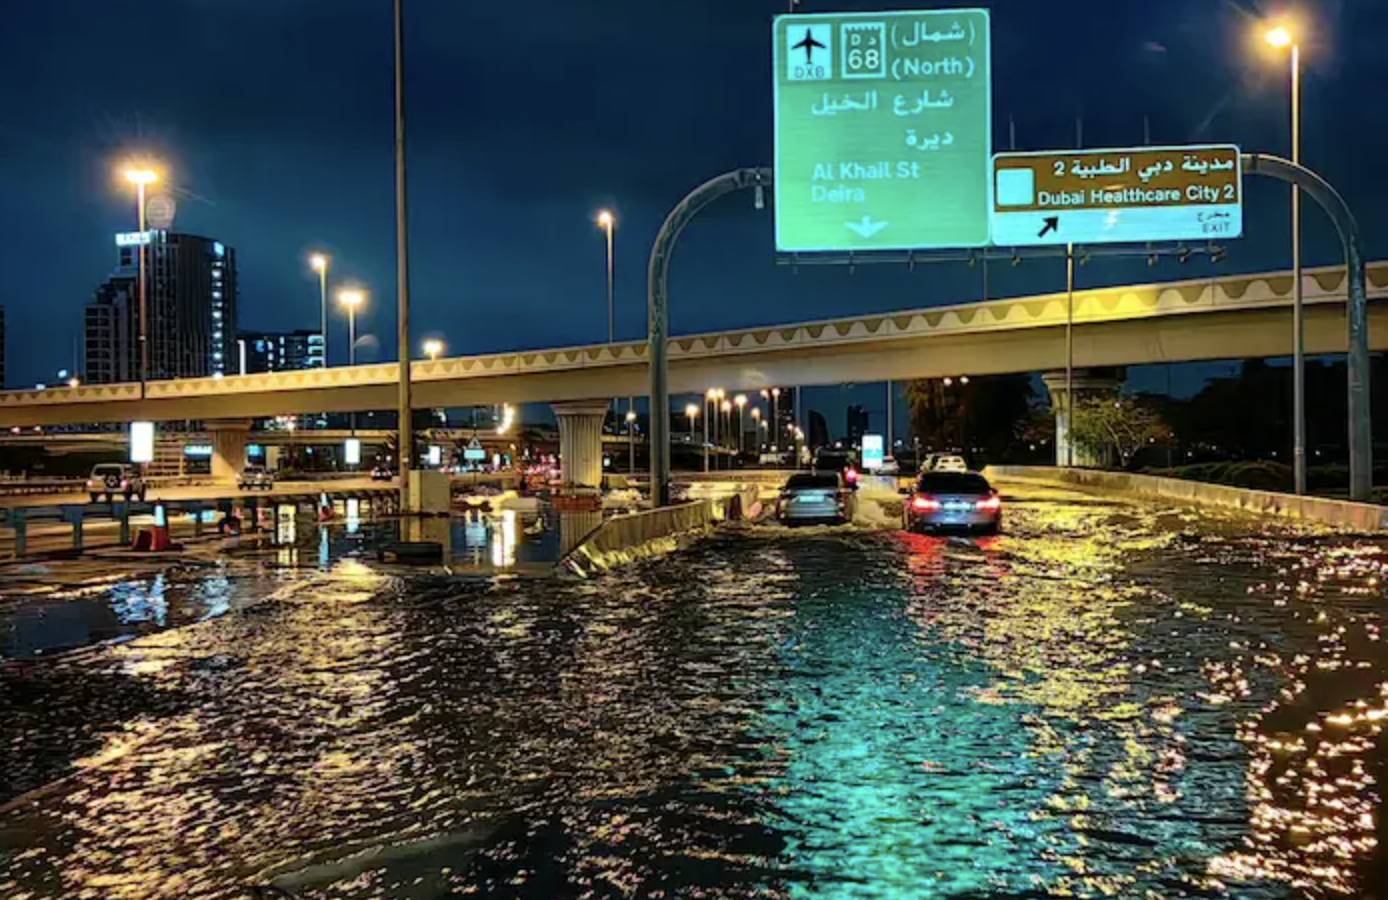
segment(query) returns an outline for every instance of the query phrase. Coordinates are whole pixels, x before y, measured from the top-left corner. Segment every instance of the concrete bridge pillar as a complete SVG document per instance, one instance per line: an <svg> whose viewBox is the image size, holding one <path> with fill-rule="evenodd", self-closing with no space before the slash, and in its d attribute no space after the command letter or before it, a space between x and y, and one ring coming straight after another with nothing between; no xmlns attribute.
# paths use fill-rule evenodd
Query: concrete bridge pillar
<svg viewBox="0 0 1388 900"><path fill-rule="evenodd" d="M591 400L552 404L559 430L561 464L563 485L566 490L579 489L600 489L602 482L602 427L610 406L610 400Z"/></svg>
<svg viewBox="0 0 1388 900"><path fill-rule="evenodd" d="M1078 444L1073 447L1074 459L1067 459L1070 426L1066 393L1066 373L1062 371L1043 373L1042 380L1048 390L1055 419L1055 440L1056 466L1099 468L1109 465L1108 453L1096 454L1089 449ZM1071 379L1077 404L1094 396L1116 396L1125 379L1125 372L1121 369L1073 369Z"/></svg>
<svg viewBox="0 0 1388 900"><path fill-rule="evenodd" d="M247 451L249 435L252 424L252 420L216 420L205 422L212 443L211 474L214 481L221 483L233 483L244 469L247 463Z"/></svg>

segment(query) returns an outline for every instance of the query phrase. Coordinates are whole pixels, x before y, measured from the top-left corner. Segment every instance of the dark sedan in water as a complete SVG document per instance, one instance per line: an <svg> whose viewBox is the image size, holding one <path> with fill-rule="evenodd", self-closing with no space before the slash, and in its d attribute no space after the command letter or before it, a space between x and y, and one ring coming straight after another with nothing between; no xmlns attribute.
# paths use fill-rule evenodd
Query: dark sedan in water
<svg viewBox="0 0 1388 900"><path fill-rule="evenodd" d="M909 493L904 504L904 525L908 531L918 531L952 529L975 530L988 534L997 534L1001 527L1001 499L997 492L982 475L966 472L927 472L920 475L914 487Z"/></svg>
<svg viewBox="0 0 1388 900"><path fill-rule="evenodd" d="M798 473L789 479L782 491L778 506L778 519L786 525L808 524L841 523L852 521L855 508L855 495L842 476L835 472Z"/></svg>

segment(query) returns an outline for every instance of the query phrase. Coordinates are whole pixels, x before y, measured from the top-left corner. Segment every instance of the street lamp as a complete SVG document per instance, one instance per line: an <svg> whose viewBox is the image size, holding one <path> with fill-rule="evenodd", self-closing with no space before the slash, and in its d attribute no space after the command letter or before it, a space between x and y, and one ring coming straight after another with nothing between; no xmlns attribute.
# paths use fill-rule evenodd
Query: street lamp
<svg viewBox="0 0 1388 900"><path fill-rule="evenodd" d="M357 308L365 301L365 295L361 290L345 289L339 292L339 302L347 309L349 324L349 366L355 366L355 316ZM351 433L355 435L356 413L354 409L350 417L350 425Z"/></svg>
<svg viewBox="0 0 1388 900"><path fill-rule="evenodd" d="M1301 198L1299 186L1293 185L1292 192L1293 321L1294 339L1293 384L1294 451L1293 458L1295 490L1298 495L1306 493L1306 428L1304 358L1304 323L1301 242ZM1265 36L1268 44L1277 49L1290 48L1291 88L1291 139L1293 164L1299 165L1301 153L1301 81L1300 46L1290 28L1283 24L1269 29Z"/></svg>
<svg viewBox="0 0 1388 900"><path fill-rule="evenodd" d="M684 411L689 423L690 440L691 444L695 438L695 421L699 415L699 405L691 403L687 404Z"/></svg>
<svg viewBox="0 0 1388 900"><path fill-rule="evenodd" d="M328 367L328 321L327 317L328 299L328 279L329 257L320 253L310 255L309 261L312 269L318 274L320 291L320 302L321 334L323 345L323 367Z"/></svg>
<svg viewBox="0 0 1388 900"><path fill-rule="evenodd" d="M737 407L738 417L737 451L740 456L744 450L744 429L743 412L748 400L745 394L739 394L733 399Z"/></svg>
<svg viewBox="0 0 1388 900"><path fill-rule="evenodd" d="M615 222L615 215L610 210L601 210L597 216L597 224L604 230L606 238L607 311L608 315L608 344L612 343L614 339L614 264L613 241Z"/></svg>
<svg viewBox="0 0 1388 900"><path fill-rule="evenodd" d="M428 339L423 342L422 348L424 352L432 361L436 360L438 356L444 349L444 345L442 341L437 339Z"/></svg>
<svg viewBox="0 0 1388 900"><path fill-rule="evenodd" d="M363 291L352 289L344 289L338 293L339 302L347 309L349 324L349 365L355 365L355 317L357 308L364 303L365 297Z"/></svg>
<svg viewBox="0 0 1388 900"><path fill-rule="evenodd" d="M137 195L138 243L138 294L139 316L140 376L142 395L148 378L147 279L147 248L148 237L146 233L146 187L158 181L158 173L147 166L132 166L124 170L124 178L135 186Z"/></svg>
<svg viewBox="0 0 1388 900"><path fill-rule="evenodd" d="M637 416L634 409L629 409L626 414L625 418L627 423L629 440L629 473L634 476L635 470L635 447L634 432Z"/></svg>
<svg viewBox="0 0 1388 900"><path fill-rule="evenodd" d="M732 402L726 399L721 399L720 408L722 415L722 429L726 442L727 436L727 432L732 430L732 410L733 406ZM720 388L720 396L723 396L723 392ZM733 446L728 442L729 450ZM731 467L731 459L728 466Z"/></svg>
<svg viewBox="0 0 1388 900"><path fill-rule="evenodd" d="M779 414L778 405L779 397L781 393L780 389L777 387L771 389L772 401L772 416L773 428L771 432L773 443L771 448L773 453L778 452L776 442L778 441L777 434L777 430L779 423Z"/></svg>
<svg viewBox="0 0 1388 900"><path fill-rule="evenodd" d="M754 437L756 446L760 447L760 427L766 424L761 421L762 412L759 407L754 406L751 411L751 416L754 421Z"/></svg>

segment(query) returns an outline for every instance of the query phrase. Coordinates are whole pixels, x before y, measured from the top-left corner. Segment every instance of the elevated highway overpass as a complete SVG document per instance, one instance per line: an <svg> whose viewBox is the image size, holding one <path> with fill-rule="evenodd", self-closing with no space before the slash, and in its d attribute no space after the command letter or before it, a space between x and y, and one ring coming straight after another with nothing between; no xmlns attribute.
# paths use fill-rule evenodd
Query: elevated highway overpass
<svg viewBox="0 0 1388 900"><path fill-rule="evenodd" d="M773 385L815 385L1051 370L1062 367L1066 296L1060 293L893 313L671 338L670 392L697 393L714 384L747 391ZM1104 367L1290 354L1291 274L1276 272L1212 279L1077 291L1074 306L1076 367ZM107 422L242 419L313 412L346 412L393 407L398 366L390 363L299 372L150 382L143 391L136 383L0 392L0 428ZM418 408L578 400L645 394L647 386L647 346L642 341L414 362L414 401ZM1345 277L1342 266L1306 271L1307 350L1315 355L1346 350ZM1388 350L1388 261L1369 265L1370 345Z"/></svg>

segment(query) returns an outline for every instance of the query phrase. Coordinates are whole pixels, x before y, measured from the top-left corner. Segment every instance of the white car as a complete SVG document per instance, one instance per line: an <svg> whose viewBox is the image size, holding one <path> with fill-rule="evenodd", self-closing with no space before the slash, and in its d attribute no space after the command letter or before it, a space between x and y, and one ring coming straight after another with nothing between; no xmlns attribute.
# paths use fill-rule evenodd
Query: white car
<svg viewBox="0 0 1388 900"><path fill-rule="evenodd" d="M144 502L146 494L146 488L141 471L130 465L115 463L94 465L86 484L86 489L92 503L96 503L103 497L108 504L117 496L121 496L127 503L134 499Z"/></svg>
<svg viewBox="0 0 1388 900"><path fill-rule="evenodd" d="M969 470L966 462L962 456L947 454L941 454L933 459L929 470L933 472L968 472Z"/></svg>

